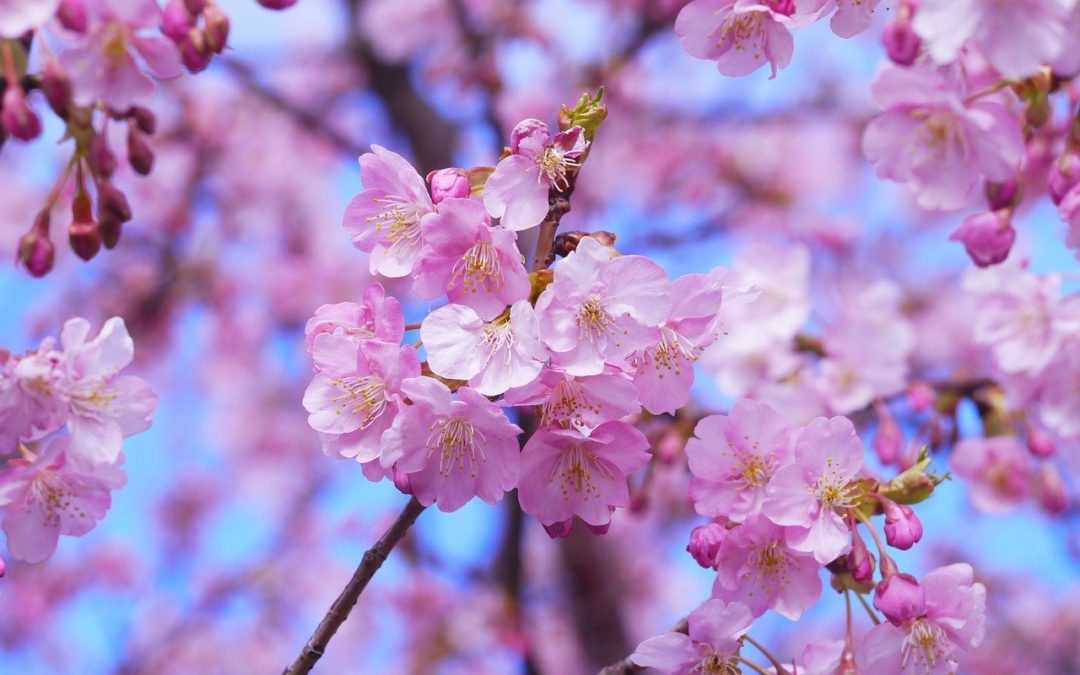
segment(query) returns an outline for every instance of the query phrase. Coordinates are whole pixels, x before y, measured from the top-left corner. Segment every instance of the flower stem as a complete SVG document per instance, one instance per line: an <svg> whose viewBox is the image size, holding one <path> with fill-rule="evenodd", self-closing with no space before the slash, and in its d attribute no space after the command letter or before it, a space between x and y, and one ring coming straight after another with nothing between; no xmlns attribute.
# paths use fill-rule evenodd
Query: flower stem
<svg viewBox="0 0 1080 675"><path fill-rule="evenodd" d="M776 670L777 673L782 673L786 672L783 666L777 657L770 652L767 648L747 634L743 636L743 639L758 649L770 662Z"/></svg>

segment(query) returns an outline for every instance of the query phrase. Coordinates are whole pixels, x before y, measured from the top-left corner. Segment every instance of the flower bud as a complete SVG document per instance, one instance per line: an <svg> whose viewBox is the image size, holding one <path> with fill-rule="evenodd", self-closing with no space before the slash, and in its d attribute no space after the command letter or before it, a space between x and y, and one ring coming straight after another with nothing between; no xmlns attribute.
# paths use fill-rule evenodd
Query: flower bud
<svg viewBox="0 0 1080 675"><path fill-rule="evenodd" d="M110 183L103 183L99 189L98 200L98 214L100 220L110 219L121 223L129 221L133 216L127 199L123 192Z"/></svg>
<svg viewBox="0 0 1080 675"><path fill-rule="evenodd" d="M1060 473L1054 465L1048 462L1043 462L1039 478L1039 487L1040 501L1044 510L1052 514L1059 514L1068 509L1068 500Z"/></svg>
<svg viewBox="0 0 1080 675"><path fill-rule="evenodd" d="M116 159L108 144L107 134L104 132L94 135L89 145L88 159L89 165L94 174L102 179L107 180L112 176L115 171L116 165Z"/></svg>
<svg viewBox="0 0 1080 675"><path fill-rule="evenodd" d="M174 42L178 42L186 38L188 33L195 25L197 15L189 10L185 0L169 0L163 10L162 15L161 32Z"/></svg>
<svg viewBox="0 0 1080 675"><path fill-rule="evenodd" d="M924 592L918 582L912 575L904 573L896 573L885 577L878 585L873 602L874 607L881 611L892 624L898 626L909 620L917 618L925 614L926 609Z"/></svg>
<svg viewBox="0 0 1080 675"><path fill-rule="evenodd" d="M880 496L878 498L884 508L885 516L885 528L886 540L889 545L901 550L907 550L920 540L923 534L923 527L920 521L909 506L895 503L887 498Z"/></svg>
<svg viewBox="0 0 1080 675"><path fill-rule="evenodd" d="M7 86L2 101L2 112L0 112L0 121L9 135L24 141L32 140L41 134L42 129L40 120L34 111L28 105L25 94L20 86Z"/></svg>
<svg viewBox="0 0 1080 675"><path fill-rule="evenodd" d="M63 0L57 12L56 17L64 28L73 32L82 33L86 31L87 27L87 13L84 0Z"/></svg>
<svg viewBox="0 0 1080 675"><path fill-rule="evenodd" d="M230 23L228 17L215 5L209 5L204 13L206 43L210 50L219 54L225 49L230 29Z"/></svg>
<svg viewBox="0 0 1080 675"><path fill-rule="evenodd" d="M153 135L156 130L156 118L153 112L146 108L139 106L133 106L130 110L129 115L135 122L139 130L147 135Z"/></svg>
<svg viewBox="0 0 1080 675"><path fill-rule="evenodd" d="M18 247L18 259L32 276L40 278L46 275L53 267L55 252L55 248L49 236L49 213L47 209L42 211L36 216L34 224L30 231L19 240Z"/></svg>
<svg viewBox="0 0 1080 675"><path fill-rule="evenodd" d="M927 383L923 382L915 382L908 386L906 393L908 402L916 412L925 412L933 405L935 398L935 392L933 387Z"/></svg>
<svg viewBox="0 0 1080 675"><path fill-rule="evenodd" d="M1065 196L1080 180L1080 154L1068 150L1051 168L1049 179L1049 192L1054 203L1059 204Z"/></svg>
<svg viewBox="0 0 1080 675"><path fill-rule="evenodd" d="M795 0L766 0L766 5L774 12L788 17L793 16L796 10Z"/></svg>
<svg viewBox="0 0 1080 675"><path fill-rule="evenodd" d="M190 72L197 73L205 69L211 61L212 53L207 46L203 33L197 29L191 29L185 38L176 43L179 49L183 63Z"/></svg>
<svg viewBox="0 0 1080 675"><path fill-rule="evenodd" d="M706 525L695 527L691 532L687 550L700 566L707 569L716 569L718 562L718 556L721 544L730 531L719 523L711 523Z"/></svg>
<svg viewBox="0 0 1080 675"><path fill-rule="evenodd" d="M962 242L974 263L980 267L986 267L1003 262L1008 256L1014 242L1016 234L1008 218L1004 218L997 212L989 212L970 216L949 236L949 240Z"/></svg>
<svg viewBox="0 0 1080 675"><path fill-rule="evenodd" d="M295 4L298 0L256 0L260 5L268 9L277 10L287 9Z"/></svg>
<svg viewBox="0 0 1080 675"><path fill-rule="evenodd" d="M6 573L6 564L2 558L0 558L0 578L4 577Z"/></svg>
<svg viewBox="0 0 1080 675"><path fill-rule="evenodd" d="M869 550L861 536L853 528L852 533L852 548L848 554L847 561L848 570L857 583L871 583L876 562L873 555Z"/></svg>
<svg viewBox="0 0 1080 675"><path fill-rule="evenodd" d="M98 223L92 219L92 206L88 192L80 189L76 194L72 206L73 220L69 227L69 240L72 250L83 260L89 261L99 252L101 245L101 240L98 230Z"/></svg>
<svg viewBox="0 0 1080 675"><path fill-rule="evenodd" d="M446 168L429 173L427 179L431 187L431 194L433 202L437 204L448 198L467 198L471 193L468 174L463 170L455 168Z"/></svg>
<svg viewBox="0 0 1080 675"><path fill-rule="evenodd" d="M1051 438L1044 431L1032 426L1027 429L1027 447L1030 453L1035 456L1041 458L1048 458L1056 455L1056 446Z"/></svg>
<svg viewBox="0 0 1080 675"><path fill-rule="evenodd" d="M134 126L131 126L127 135L127 140L128 160L134 171L141 175L146 176L152 171L154 160L154 155L152 150L142 135L141 135Z"/></svg>
<svg viewBox="0 0 1080 675"><path fill-rule="evenodd" d="M70 80L57 59L53 54L47 53L43 60L41 88L51 109L62 119L67 119L68 111L71 102L72 88Z"/></svg>
<svg viewBox="0 0 1080 675"><path fill-rule="evenodd" d="M393 482L396 488L402 493L412 495L413 491L409 477L407 473L396 468L393 469Z"/></svg>
<svg viewBox="0 0 1080 675"><path fill-rule="evenodd" d="M898 18L887 25L883 31L882 41L889 59L894 63L900 66L910 66L916 61L921 45L921 41L912 28L910 21Z"/></svg>
<svg viewBox="0 0 1080 675"><path fill-rule="evenodd" d="M1010 179L1002 183L987 183L986 188L986 193L988 205L991 211L997 211L1009 208L1013 206L1018 194L1019 184L1015 179Z"/></svg>

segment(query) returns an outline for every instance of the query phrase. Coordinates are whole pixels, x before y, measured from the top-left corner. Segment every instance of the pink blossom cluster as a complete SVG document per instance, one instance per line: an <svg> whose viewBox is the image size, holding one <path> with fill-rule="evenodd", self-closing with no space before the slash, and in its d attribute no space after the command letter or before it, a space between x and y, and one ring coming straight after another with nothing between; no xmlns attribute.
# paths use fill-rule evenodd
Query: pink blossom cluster
<svg viewBox="0 0 1080 675"><path fill-rule="evenodd" d="M0 457L8 457L7 468L0 473L0 516L12 555L19 560L38 563L53 554L60 534L82 536L107 514L111 491L124 486L122 439L149 428L158 399L147 383L138 377L120 374L133 359L133 343L121 318L110 318L93 338L89 321L79 318L67 321L61 333L59 346L54 338L45 338L38 350L18 356L0 350Z"/></svg>
<svg viewBox="0 0 1080 675"><path fill-rule="evenodd" d="M654 414L673 413L687 403L696 359L715 339L724 285L722 272L686 275L671 282L659 264L639 255L620 255L596 238L586 236L549 272L529 274L518 246L518 233L537 228L548 215L549 195L568 191L588 142L580 125L553 134L543 122L531 119L517 124L503 160L474 188L476 172L449 168L429 175L430 189L403 157L377 146L359 159L364 190L349 204L344 223L359 248L369 253L372 272L412 279L413 292L429 301L445 296L450 302L431 311L418 327L426 361L421 363L414 346L400 346L405 327L400 306L378 283L369 287L363 302L322 306L307 325L307 344L317 372L303 402L328 454L356 458L369 478L392 477L398 487L445 511L456 510L474 497L493 503L516 486L523 510L537 517L553 536L568 534L575 516L595 530L606 531L613 509L629 505L627 476L642 468L650 458L648 439L624 418L645 409ZM539 429L520 447L521 428L509 420L506 409L517 406L540 410Z"/></svg>
<svg viewBox="0 0 1080 675"><path fill-rule="evenodd" d="M725 394L769 402L790 421L804 422L824 413L849 414L868 407L873 401L902 392L906 386L915 345L915 333L902 308L903 297L900 287L885 278L842 289L846 294L816 338L809 333L811 268L809 249L803 246L780 247L758 240L738 251L726 282L742 294L729 293L719 316L723 333L720 348L707 352L702 362Z"/></svg>

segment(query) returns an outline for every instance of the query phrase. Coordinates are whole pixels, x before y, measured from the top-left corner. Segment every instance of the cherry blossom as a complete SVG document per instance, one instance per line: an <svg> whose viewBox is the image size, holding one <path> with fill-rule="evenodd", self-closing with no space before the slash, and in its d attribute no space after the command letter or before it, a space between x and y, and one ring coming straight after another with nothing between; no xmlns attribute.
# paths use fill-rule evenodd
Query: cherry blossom
<svg viewBox="0 0 1080 675"><path fill-rule="evenodd" d="M685 50L697 58L717 61L717 69L724 75L735 76L747 75L768 62L773 78L779 68L784 68L790 63L794 48L794 41L785 23L794 12L794 2L773 0L694 0L681 11L676 21L675 30Z"/></svg>
<svg viewBox="0 0 1080 675"><path fill-rule="evenodd" d="M475 496L491 504L517 484L519 471L518 426L509 422L499 407L468 387L459 388L454 399L446 385L431 378L419 377L405 380L400 388L411 403L395 417L393 424L382 436L381 464L408 474L408 482L414 495L425 505L436 504L441 511L456 511Z"/></svg>
<svg viewBox="0 0 1080 675"><path fill-rule="evenodd" d="M390 277L402 277L412 273L424 241L421 223L436 212L423 180L412 166L398 154L377 145L372 145L372 152L361 155L359 159L363 190L351 200L345 211L343 225L353 237L353 244L359 249L370 254L369 264L372 274L378 273Z"/></svg>
<svg viewBox="0 0 1080 675"><path fill-rule="evenodd" d="M305 348L309 353L313 352L315 342L318 336L343 330L345 335L357 341L378 340L395 344L400 342L404 333L404 321L399 300L387 294L382 284L374 283L365 290L362 304L348 302L323 305L316 309L315 313L308 321L305 327Z"/></svg>
<svg viewBox="0 0 1080 675"><path fill-rule="evenodd" d="M541 407L541 426L547 427L572 425L586 431L596 427L606 421L622 418L639 410L638 393L631 380L620 372L615 371L588 376L574 376L549 366L543 369L537 378L529 384L509 390L503 400L509 405L537 405Z"/></svg>
<svg viewBox="0 0 1080 675"><path fill-rule="evenodd" d="M520 231L539 225L548 211L548 195L551 190L562 191L569 187L568 177L578 165L577 159L586 151L588 144L582 127L576 126L552 135L546 124L535 118L519 122L511 134L511 154L501 160L485 184L483 200L489 214L509 230Z"/></svg>
<svg viewBox="0 0 1080 675"><path fill-rule="evenodd" d="M995 436L988 438L975 438L965 439L956 444L949 458L949 469L968 481L972 503L979 510L991 513L998 513L1010 510L1025 500L1029 493L1031 481L1031 459L1026 450L1015 436Z"/></svg>
<svg viewBox="0 0 1080 675"><path fill-rule="evenodd" d="M692 673L735 672L739 670L738 655L741 644L740 639L747 631L753 622L753 617L748 607L740 603L728 604L716 599L709 599L688 615L688 634L670 633L654 637L641 643L630 658L636 664L670 675L687 675Z"/></svg>
<svg viewBox="0 0 1080 675"><path fill-rule="evenodd" d="M33 563L44 560L54 553L60 535L83 535L90 531L105 515L111 503L111 491L123 487L127 479L119 466L107 463L90 463L78 456L70 454L68 438L58 436L42 449L39 455L28 461L21 461L0 474L0 509L9 549L15 558Z"/></svg>

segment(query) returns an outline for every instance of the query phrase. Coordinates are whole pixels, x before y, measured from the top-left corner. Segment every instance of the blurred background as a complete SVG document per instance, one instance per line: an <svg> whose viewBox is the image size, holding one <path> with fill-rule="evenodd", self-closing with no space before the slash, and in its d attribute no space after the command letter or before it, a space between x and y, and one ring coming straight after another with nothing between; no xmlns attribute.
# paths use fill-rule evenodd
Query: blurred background
<svg viewBox="0 0 1080 675"><path fill-rule="evenodd" d="M553 123L559 106L602 84L610 112L581 175L564 230L612 230L621 252L653 255L673 275L738 264L740 253L766 245L779 256L805 251L811 265L790 290L809 293L808 333L821 332L864 284L884 278L900 288L902 312L916 335L909 379L985 373L987 357L970 343L971 301L960 292L967 256L944 238L960 218L920 212L901 187L875 180L858 147L862 128L875 111L866 89L882 58L877 29L845 42L819 24L797 34L794 62L771 81L765 71L734 80L682 52L671 26L682 0L303 0L285 12L268 12L249 0L220 0L232 26L227 52L204 73L161 84L156 95L155 171L144 179L122 165L117 175L135 214L118 247L85 264L60 245L53 273L37 281L7 262L0 267L0 346L17 353L34 347L72 316L125 318L136 342L136 371L161 394L153 428L126 441L127 487L115 493L109 516L86 537L63 537L55 556L39 565L11 563L0 585L0 673L278 673L297 653L364 553L407 500L388 483L368 483L355 463L323 456L300 402L312 370L302 345L303 323L320 304L358 299L373 277L340 223L345 204L360 188L356 157L374 142L409 157L420 170L495 164L514 124L529 116ZM686 496L688 472L663 420L644 421L661 457L634 486L636 508L618 514L605 538L582 531L556 542L513 505L473 503L453 514L426 513L373 582L316 670L328 673L587 673L627 655L640 640L666 630L708 595L714 573L699 568L685 551L689 530L698 523ZM901 562L919 573L951 560L970 560L990 590L990 635L968 672L1080 673L1077 541L1072 510L1051 519L1034 499L1004 516L981 516L969 506L964 483L951 479L918 511L928 534ZM10 261L64 160L58 123L35 144L6 143L0 152L0 259ZM1037 272L1064 271L1069 290L1078 276L1055 213L1024 213L1017 251ZM796 655L808 639L841 635L843 599L827 588L818 607L798 625L770 616L753 631L784 655ZM701 411L723 411L737 395L722 339L697 374L695 406ZM388 283L418 321L429 307L409 298L407 284ZM959 410L959 434L979 433L974 410ZM869 413L857 418L868 442L878 422ZM784 405L800 416L798 394L789 391ZM1061 469L1070 485L1075 467L1062 459ZM910 438L920 429L901 420Z"/></svg>

